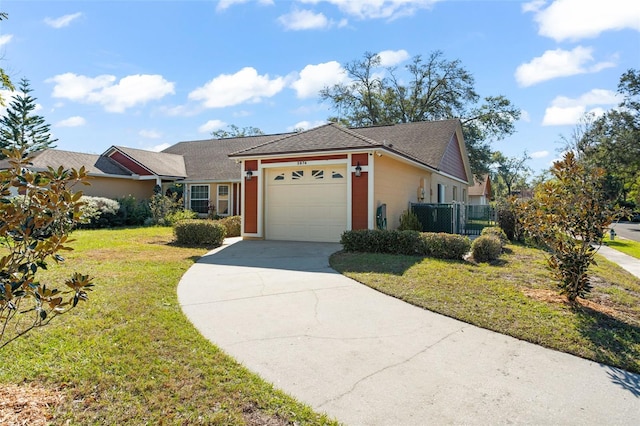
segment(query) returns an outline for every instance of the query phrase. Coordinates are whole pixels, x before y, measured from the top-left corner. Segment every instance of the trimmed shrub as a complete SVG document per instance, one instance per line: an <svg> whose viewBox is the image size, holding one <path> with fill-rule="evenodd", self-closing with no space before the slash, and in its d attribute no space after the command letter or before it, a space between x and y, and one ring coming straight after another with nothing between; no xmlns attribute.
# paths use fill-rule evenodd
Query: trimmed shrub
<svg viewBox="0 0 640 426"><path fill-rule="evenodd" d="M220 223L225 226L226 230L226 237L239 237L241 234L241 216L229 216L223 218L219 220L219 224Z"/></svg>
<svg viewBox="0 0 640 426"><path fill-rule="evenodd" d="M194 219L198 219L198 214L191 210L180 210L170 213L164 217L164 226L173 226L178 222L183 220Z"/></svg>
<svg viewBox="0 0 640 426"><path fill-rule="evenodd" d="M226 230L225 226L215 221L210 220L192 219L181 221L175 224L173 228L176 239L178 244L189 245L195 245L218 246L222 244L226 235Z"/></svg>
<svg viewBox="0 0 640 426"><path fill-rule="evenodd" d="M501 241L502 247L506 246L509 242L509 240L505 232L499 227L494 227L486 227L482 230L480 235L482 236L487 235L492 235L497 237Z"/></svg>
<svg viewBox="0 0 640 426"><path fill-rule="evenodd" d="M461 259L469 252L470 244L468 237L458 235L439 233L420 233L416 231L384 230L355 230L342 233L341 242L345 251L358 252L383 253L426 256L444 259Z"/></svg>
<svg viewBox="0 0 640 426"><path fill-rule="evenodd" d="M471 250L473 258L476 262L489 262L498 259L502 252L502 244L499 236L487 234L488 235L483 235L474 240L471 246Z"/></svg>
<svg viewBox="0 0 640 426"><path fill-rule="evenodd" d="M417 215L413 212L409 210L405 210L400 217L400 225L398 229L402 231L403 230L407 230L422 231L422 225Z"/></svg>
<svg viewBox="0 0 640 426"><path fill-rule="evenodd" d="M439 233L432 233L428 232L420 234L423 246L422 249L423 254L427 256L442 259L450 259L461 260L469 252L471 245L469 237L455 234Z"/></svg>

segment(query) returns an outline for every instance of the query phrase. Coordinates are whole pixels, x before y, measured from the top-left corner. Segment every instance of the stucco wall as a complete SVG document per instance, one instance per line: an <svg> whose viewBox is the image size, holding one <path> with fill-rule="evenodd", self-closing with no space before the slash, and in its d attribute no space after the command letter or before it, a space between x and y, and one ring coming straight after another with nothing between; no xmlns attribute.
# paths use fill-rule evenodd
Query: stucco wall
<svg viewBox="0 0 640 426"><path fill-rule="evenodd" d="M396 229L399 225L399 219L402 213L408 209L409 202L418 203L418 188L423 184L425 189L425 198L424 202L429 202L429 190L432 178L429 173L416 167L394 160L387 156L378 157L374 155L374 200L374 210L382 204L386 204L387 224L387 229Z"/></svg>
<svg viewBox="0 0 640 426"><path fill-rule="evenodd" d="M149 199L153 194L153 189L155 185L155 180L136 180L112 178L100 177L92 177L89 181L91 186L77 185L74 189L82 191L84 195L116 199L130 195L134 196L137 200Z"/></svg>

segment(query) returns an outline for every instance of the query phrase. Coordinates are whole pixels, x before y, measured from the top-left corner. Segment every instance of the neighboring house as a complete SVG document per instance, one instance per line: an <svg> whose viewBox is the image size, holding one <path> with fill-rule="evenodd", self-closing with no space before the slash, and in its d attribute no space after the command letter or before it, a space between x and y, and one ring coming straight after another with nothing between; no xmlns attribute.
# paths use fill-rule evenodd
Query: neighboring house
<svg viewBox="0 0 640 426"><path fill-rule="evenodd" d="M201 216L208 215L210 211L220 216L239 215L241 211L241 196L242 170L239 162L229 158L229 154L274 140L285 135L264 135L222 139L212 139L180 142L164 150L161 154L182 156L186 167L186 178L179 183L185 184L183 195L186 208L198 212Z"/></svg>
<svg viewBox="0 0 640 426"><path fill-rule="evenodd" d="M337 242L345 229L375 229L377 209L384 204L389 229L398 227L400 216L412 202L439 203L466 202L467 190L473 181L459 120L444 120L435 122L422 122L354 129L349 129L333 123L299 133L287 134L235 153L229 156L241 162L244 179L241 198L243 238Z"/></svg>
<svg viewBox="0 0 640 426"><path fill-rule="evenodd" d="M488 174L487 174L482 177L482 180L474 179L476 185L469 187L468 200L468 204L473 205L488 205L490 200L491 200L492 194L491 180Z"/></svg>
<svg viewBox="0 0 640 426"><path fill-rule="evenodd" d="M67 169L84 167L89 176L90 185L79 188L84 195L97 196L116 199L129 195L133 196L137 199L147 199L151 197L155 186L184 179L186 175L184 161L181 156L151 152L142 150L114 146L101 155L81 153L54 149L47 149L30 154L31 168L35 171L47 170L48 166L56 169L62 166ZM5 169L9 166L4 159L0 164L0 169Z"/></svg>

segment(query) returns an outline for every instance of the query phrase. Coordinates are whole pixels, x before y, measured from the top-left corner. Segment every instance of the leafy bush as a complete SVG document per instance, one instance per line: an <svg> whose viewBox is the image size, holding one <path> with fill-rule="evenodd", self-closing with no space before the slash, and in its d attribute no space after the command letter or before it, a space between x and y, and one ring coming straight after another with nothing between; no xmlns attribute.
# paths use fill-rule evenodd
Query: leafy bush
<svg viewBox="0 0 640 426"><path fill-rule="evenodd" d="M152 224L157 225L166 225L170 226L172 225L170 216L179 211L183 211L182 199L178 199L176 192L169 196L164 195L157 189L149 201L149 208L152 220Z"/></svg>
<svg viewBox="0 0 640 426"><path fill-rule="evenodd" d="M164 217L164 226L174 226L178 222L183 220L194 219L198 217L197 213L191 210L180 210L170 213Z"/></svg>
<svg viewBox="0 0 640 426"><path fill-rule="evenodd" d="M400 217L400 223L399 230L407 230L422 231L422 225L417 215L413 212L409 210L405 210Z"/></svg>
<svg viewBox="0 0 640 426"><path fill-rule="evenodd" d="M509 242L509 240L505 232L499 227L485 227L481 232L481 236L490 235L496 236L500 241L502 245L503 249Z"/></svg>
<svg viewBox="0 0 640 426"><path fill-rule="evenodd" d="M2 154L7 157L8 168L0 172L0 241L2 245L2 255L0 262L0 348L36 328L47 325L52 319L74 308L79 302L88 298L87 293L93 285L89 276L75 272L64 282L67 288L65 292L38 279L38 270L47 269L47 262L50 258L59 263L65 260L58 252L68 250L68 232L81 220L82 192L70 192L73 184L86 183L87 175L84 168L67 170L50 168L46 171L34 172L28 169L30 163L23 150L3 150ZM16 192L21 193L20 197L13 197Z"/></svg>
<svg viewBox="0 0 640 426"><path fill-rule="evenodd" d="M178 244L189 245L195 245L218 246L222 244L226 235L226 227L216 221L195 219L181 221L175 224L173 228Z"/></svg>
<svg viewBox="0 0 640 426"><path fill-rule="evenodd" d="M426 256L445 259L462 259L468 252L470 248L470 242L468 237L457 235L441 233L420 233L416 231L384 230L356 230L344 232L341 237L341 243L345 251L383 253Z"/></svg>
<svg viewBox="0 0 640 426"><path fill-rule="evenodd" d="M96 229L99 228L108 228L117 224L117 215L121 205L115 200L102 197L83 196L81 200L84 204L81 209L82 215L80 227Z"/></svg>
<svg viewBox="0 0 640 426"><path fill-rule="evenodd" d="M120 206L117 219L117 226L136 226L143 225L147 218L151 217L151 213L148 202L147 200L137 201L133 195L129 195L118 199Z"/></svg>
<svg viewBox="0 0 640 426"><path fill-rule="evenodd" d="M223 218L219 220L219 224L220 223L225 226L226 230L226 237L239 237L241 234L241 216L229 216Z"/></svg>
<svg viewBox="0 0 640 426"><path fill-rule="evenodd" d="M502 254L503 244L500 238L494 234L485 234L474 240L471 246L471 251L473 258L476 262L489 262L498 259L501 254Z"/></svg>
<svg viewBox="0 0 640 426"><path fill-rule="evenodd" d="M524 234L522 221L519 207L518 206L518 201L515 197L511 197L508 199L499 201L496 206L496 212L498 225L503 230L510 241L524 241Z"/></svg>
<svg viewBox="0 0 640 426"><path fill-rule="evenodd" d="M468 237L456 234L438 233L432 233L428 232L421 234L421 237L423 245L423 254L430 257L445 259L462 259L470 250L471 243Z"/></svg>

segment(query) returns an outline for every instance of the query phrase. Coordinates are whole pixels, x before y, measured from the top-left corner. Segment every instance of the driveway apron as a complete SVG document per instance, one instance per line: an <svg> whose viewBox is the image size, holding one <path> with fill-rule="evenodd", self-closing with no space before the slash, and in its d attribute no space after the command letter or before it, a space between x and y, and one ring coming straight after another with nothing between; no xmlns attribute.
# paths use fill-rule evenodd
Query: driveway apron
<svg viewBox="0 0 640 426"><path fill-rule="evenodd" d="M329 267L328 256L342 248L339 244L233 240L228 244L207 254L189 269L179 284L178 295L183 311L204 336L248 368L296 398L348 425L503 424L640 424L640 376L485 330L418 308L369 288L339 274Z"/></svg>

